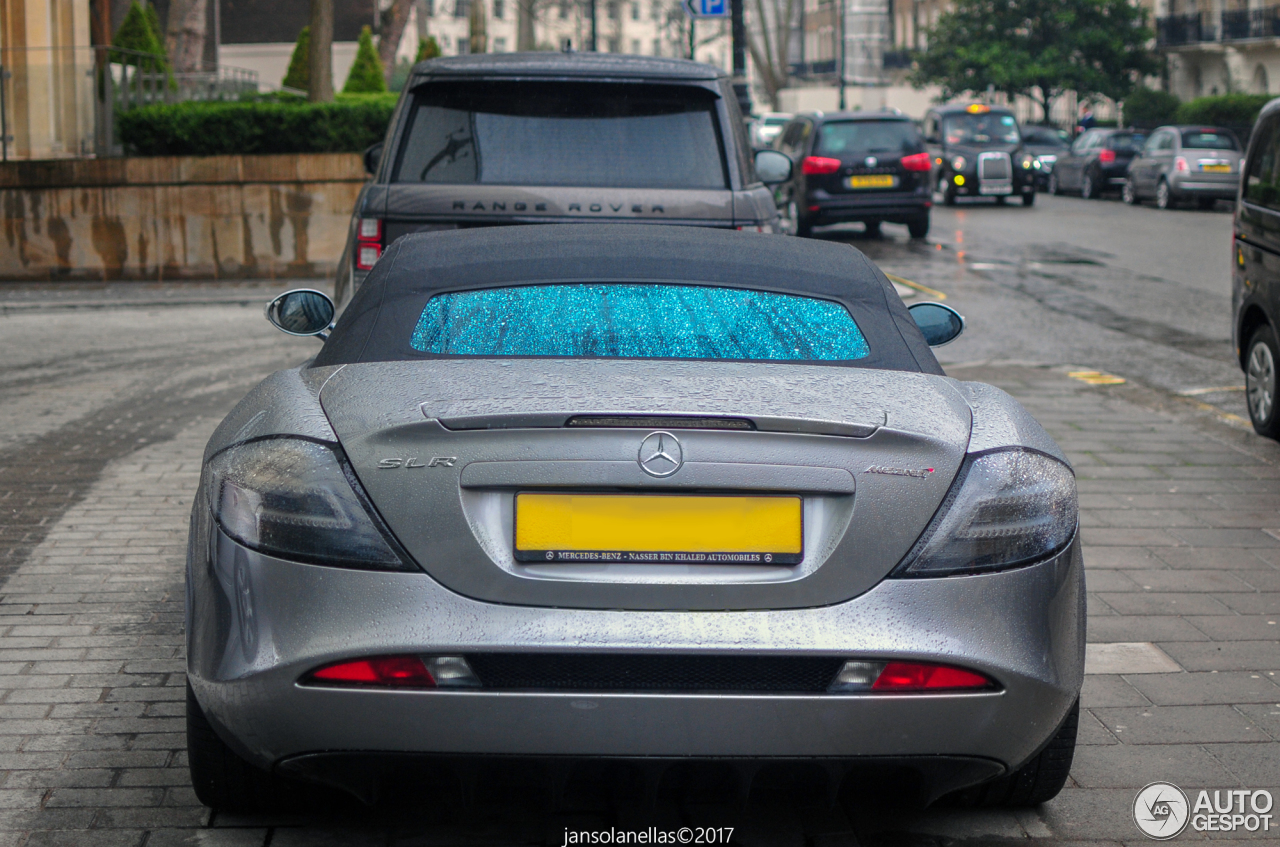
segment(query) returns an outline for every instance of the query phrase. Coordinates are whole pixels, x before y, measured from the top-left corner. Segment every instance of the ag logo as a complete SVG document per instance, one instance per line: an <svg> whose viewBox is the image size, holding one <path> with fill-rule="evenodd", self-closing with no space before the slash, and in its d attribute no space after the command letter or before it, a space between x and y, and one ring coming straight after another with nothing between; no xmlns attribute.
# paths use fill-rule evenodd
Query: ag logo
<svg viewBox="0 0 1280 847"><path fill-rule="evenodd" d="M1166 840L1174 838L1186 828L1190 814L1190 808L1185 794L1174 784L1163 782L1155 782L1144 787L1135 798L1133 809L1133 816L1136 824L1145 835L1156 840Z"/></svg>

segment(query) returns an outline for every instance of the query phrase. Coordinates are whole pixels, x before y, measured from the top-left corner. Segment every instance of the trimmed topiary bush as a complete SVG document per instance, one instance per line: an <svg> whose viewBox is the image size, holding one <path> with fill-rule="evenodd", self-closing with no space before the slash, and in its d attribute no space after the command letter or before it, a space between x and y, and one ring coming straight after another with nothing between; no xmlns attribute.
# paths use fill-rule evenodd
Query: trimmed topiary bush
<svg viewBox="0 0 1280 847"><path fill-rule="evenodd" d="M158 17L153 7L144 8L137 0L132 1L124 19L112 42L112 47L148 54L155 57L154 63L149 68L144 61L143 67L147 70L169 73L170 69L162 36L156 28L158 24ZM138 63L138 57L113 51L112 60L133 65Z"/></svg>
<svg viewBox="0 0 1280 847"><path fill-rule="evenodd" d="M382 93L387 91L383 67L373 44L371 28L367 25L362 28L359 38L357 54L342 91L346 94L369 93Z"/></svg>
<svg viewBox="0 0 1280 847"><path fill-rule="evenodd" d="M358 152L383 139L397 99L395 94L374 95L340 95L333 103L311 103L299 100L250 100L239 102L188 102L148 106L121 112L117 117L121 141L133 155L210 155L339 152Z"/></svg>
<svg viewBox="0 0 1280 847"><path fill-rule="evenodd" d="M420 39L416 56L414 62L419 62L436 58L442 55L442 51L435 37L430 35L425 39Z"/></svg>
<svg viewBox="0 0 1280 847"><path fill-rule="evenodd" d="M1126 124L1135 128L1152 129L1163 125L1174 124L1177 120L1177 111L1182 102L1172 93L1146 88L1138 88L1123 100L1123 113Z"/></svg>
<svg viewBox="0 0 1280 847"><path fill-rule="evenodd" d="M308 26L302 28L296 41L295 45L286 74L282 82L283 87L298 89L304 91L309 90L310 70L309 63L310 45L310 30Z"/></svg>

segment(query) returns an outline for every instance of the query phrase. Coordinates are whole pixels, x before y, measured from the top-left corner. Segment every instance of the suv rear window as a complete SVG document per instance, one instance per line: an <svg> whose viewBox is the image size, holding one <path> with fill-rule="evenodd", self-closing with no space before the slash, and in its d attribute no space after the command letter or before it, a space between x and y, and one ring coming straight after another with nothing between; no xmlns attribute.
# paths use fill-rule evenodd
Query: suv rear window
<svg viewBox="0 0 1280 847"><path fill-rule="evenodd" d="M1139 152L1145 143L1146 135L1134 133L1115 133L1107 138L1105 145L1107 149L1122 152Z"/></svg>
<svg viewBox="0 0 1280 847"><path fill-rule="evenodd" d="M824 123L820 129L814 153L838 156L844 153L913 153L924 150L923 143L913 124L907 121L885 120L863 120L859 121L840 121Z"/></svg>
<svg viewBox="0 0 1280 847"><path fill-rule="evenodd" d="M661 188L726 188L727 179L713 91L691 86L589 83L461 81L429 84L417 91L393 178L395 182L412 183Z"/></svg>
<svg viewBox="0 0 1280 847"><path fill-rule="evenodd" d="M411 348L426 354L487 357L658 358L775 361L844 361L865 358L871 352L861 330L842 304L816 298L726 287L666 284L576 283L503 287L437 294L428 301L412 334Z"/></svg>
<svg viewBox="0 0 1280 847"><path fill-rule="evenodd" d="M1239 146L1233 135L1226 131L1210 129L1202 129L1198 130L1182 130L1182 148L1187 149L1209 149L1238 150Z"/></svg>

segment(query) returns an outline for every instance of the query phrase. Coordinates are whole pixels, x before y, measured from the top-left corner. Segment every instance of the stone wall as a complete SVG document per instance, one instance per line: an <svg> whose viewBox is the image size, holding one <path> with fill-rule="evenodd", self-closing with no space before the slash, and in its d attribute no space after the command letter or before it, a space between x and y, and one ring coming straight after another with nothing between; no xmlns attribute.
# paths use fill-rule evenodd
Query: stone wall
<svg viewBox="0 0 1280 847"><path fill-rule="evenodd" d="M359 154L303 154L287 155L54 160L0 164L0 210L4 229L0 252L0 281L320 277L333 275L346 241L351 211L366 177Z"/></svg>

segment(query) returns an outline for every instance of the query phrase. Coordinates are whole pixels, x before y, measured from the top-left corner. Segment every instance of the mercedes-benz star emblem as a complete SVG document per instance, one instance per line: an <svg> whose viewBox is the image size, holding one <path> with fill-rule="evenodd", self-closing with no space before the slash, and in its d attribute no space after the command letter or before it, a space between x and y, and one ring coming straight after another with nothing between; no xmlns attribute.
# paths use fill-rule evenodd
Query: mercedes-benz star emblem
<svg viewBox="0 0 1280 847"><path fill-rule="evenodd" d="M641 469L652 476L661 478L671 476L679 470L683 463L683 454L681 446L675 436L668 432L658 431L650 434L642 441L638 453L638 462Z"/></svg>

